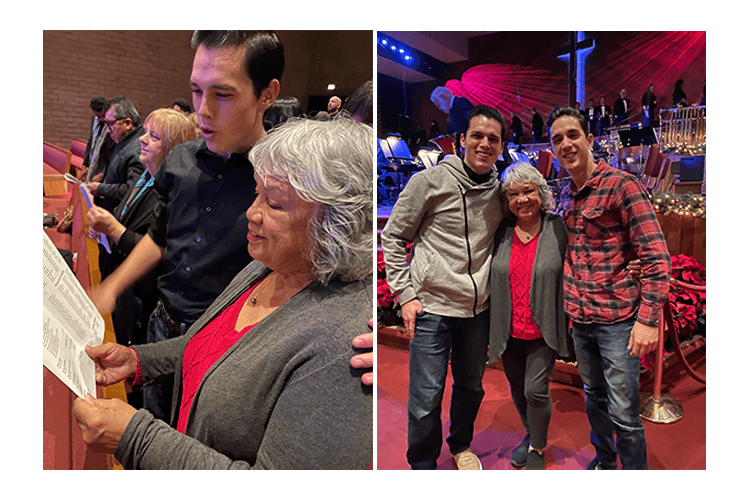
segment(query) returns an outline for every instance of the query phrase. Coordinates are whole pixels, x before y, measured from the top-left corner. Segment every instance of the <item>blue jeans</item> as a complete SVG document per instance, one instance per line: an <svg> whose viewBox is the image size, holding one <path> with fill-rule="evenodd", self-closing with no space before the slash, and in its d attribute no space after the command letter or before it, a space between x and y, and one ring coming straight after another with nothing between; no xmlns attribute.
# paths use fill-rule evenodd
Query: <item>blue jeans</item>
<svg viewBox="0 0 750 500"><path fill-rule="evenodd" d="M596 449L598 460L607 467L615 468L618 454L624 469L647 469L647 453L644 426L640 416L639 376L640 370L640 357L631 355L627 347L631 331L635 322L635 316L627 320L610 325L573 323L572 334L580 374L584 383L586 398L586 410L591 427L591 442ZM617 442L612 436L617 433Z"/></svg>
<svg viewBox="0 0 750 500"><path fill-rule="evenodd" d="M449 360L454 381L450 409L450 434L446 441L452 454L456 454L469 448L473 436L474 422L484 395L482 380L488 353L489 310L471 318L452 318L422 312L417 316L414 338L410 341L409 362L408 437L407 459L413 469L436 469L442 443L441 402L443 397Z"/></svg>
<svg viewBox="0 0 750 500"><path fill-rule="evenodd" d="M157 418L169 423L173 391L174 379L172 375L167 377L162 377L143 387L143 407L148 410ZM147 343L154 343L178 336L178 334L169 330L160 316L154 311L149 318L147 333ZM180 323L180 336L185 334L190 325L184 323Z"/></svg>

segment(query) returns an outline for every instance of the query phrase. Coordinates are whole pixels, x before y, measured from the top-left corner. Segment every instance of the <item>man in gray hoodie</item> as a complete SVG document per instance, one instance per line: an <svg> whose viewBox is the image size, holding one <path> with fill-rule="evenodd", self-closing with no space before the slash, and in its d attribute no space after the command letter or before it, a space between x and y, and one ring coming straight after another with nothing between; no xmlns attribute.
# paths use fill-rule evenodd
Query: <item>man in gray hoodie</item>
<svg viewBox="0 0 750 500"><path fill-rule="evenodd" d="M493 167L503 147L503 117L497 110L480 104L468 114L468 128L459 140L466 152L465 159L450 154L437 166L415 174L400 195L381 237L389 285L401 304L403 320L410 338L407 460L413 469L436 469L442 443L441 405L449 360L454 380L450 412L450 435L446 440L458 470L482 469L480 461L470 449L475 419L484 394L482 380L487 354L489 322L489 277L494 235L503 217L499 199L498 173ZM413 246L410 261L408 246L411 242Z"/></svg>

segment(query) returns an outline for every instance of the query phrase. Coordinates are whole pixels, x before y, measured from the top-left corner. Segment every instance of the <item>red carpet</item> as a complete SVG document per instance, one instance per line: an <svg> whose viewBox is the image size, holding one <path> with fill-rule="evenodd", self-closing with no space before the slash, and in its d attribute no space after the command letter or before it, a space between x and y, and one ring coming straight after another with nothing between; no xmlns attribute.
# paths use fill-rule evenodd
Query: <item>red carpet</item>
<svg viewBox="0 0 750 500"><path fill-rule="evenodd" d="M679 400L684 408L684 418L672 424L656 424L644 420L648 450L649 468L653 470L706 470L706 388L683 372L665 381L663 392ZM408 367L408 351L377 345L377 374L378 396L377 419L377 470L399 470L410 469L406 459ZM480 458L485 470L515 469L509 463L510 453L523 437L521 423L511 399L507 380L502 370L486 369L484 380L485 396L477 418L472 448ZM583 470L595 454L593 446L589 443L589 424L585 413L583 390L572 386L551 382L553 406L545 468L551 470ZM443 402L443 438L447 436L451 378L449 369L447 386ZM453 465L445 440L438 461L438 469L452 469ZM698 373L705 374L705 356L699 356L692 366Z"/></svg>

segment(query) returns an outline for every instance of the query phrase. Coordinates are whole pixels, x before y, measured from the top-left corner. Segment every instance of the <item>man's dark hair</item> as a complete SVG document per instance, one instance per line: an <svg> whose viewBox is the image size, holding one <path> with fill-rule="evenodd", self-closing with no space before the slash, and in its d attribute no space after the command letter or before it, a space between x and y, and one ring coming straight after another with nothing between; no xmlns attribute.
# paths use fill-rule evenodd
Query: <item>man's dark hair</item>
<svg viewBox="0 0 750 500"><path fill-rule="evenodd" d="M478 105L469 112L467 119L467 128L463 133L465 137L468 130L471 120L475 117L480 115L496 121L501 125L501 137L504 143L505 124L503 115L496 109L492 107L484 105Z"/></svg>
<svg viewBox="0 0 750 500"><path fill-rule="evenodd" d="M580 110L574 108L569 106L562 106L554 109L550 114L547 121L548 133L551 139L551 128L554 121L563 116L570 116L577 120L584 133L587 131L586 119Z"/></svg>
<svg viewBox="0 0 750 500"><path fill-rule="evenodd" d="M373 84L372 80L368 80L355 91L355 93L348 97L342 106L346 115L354 118L366 124L373 125Z"/></svg>
<svg viewBox="0 0 750 500"><path fill-rule="evenodd" d="M273 79L281 80L285 65L284 50L283 44L279 40L276 34L272 32L236 31L212 31L196 30L193 34L191 40L191 47L195 50L201 45L209 49L231 47L245 47L246 51L244 62L245 71L252 82L256 98L260 97L261 93Z"/></svg>
<svg viewBox="0 0 750 500"><path fill-rule="evenodd" d="M127 98L122 96L118 96L109 101L108 109L114 108L115 118L121 119L128 118L130 119L134 127L137 128L141 125L139 112L137 110L134 104Z"/></svg>
<svg viewBox="0 0 750 500"><path fill-rule="evenodd" d="M90 101L90 109L95 112L105 111L109 108L108 104L108 100L102 96L93 97Z"/></svg>
<svg viewBox="0 0 750 500"><path fill-rule="evenodd" d="M173 104L173 106L176 105L184 112L189 114L192 110L192 108L190 104L187 100L183 99L176 99Z"/></svg>

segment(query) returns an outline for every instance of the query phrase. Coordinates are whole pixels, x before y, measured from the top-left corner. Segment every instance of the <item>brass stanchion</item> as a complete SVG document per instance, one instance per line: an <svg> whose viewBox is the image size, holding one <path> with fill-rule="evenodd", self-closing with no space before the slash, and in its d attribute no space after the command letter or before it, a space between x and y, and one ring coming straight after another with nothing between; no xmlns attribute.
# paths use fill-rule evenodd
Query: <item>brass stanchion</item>
<svg viewBox="0 0 750 500"><path fill-rule="evenodd" d="M684 410L681 404L674 398L661 392L663 365L664 323L664 309L660 314L659 331L659 340L657 349L656 362L654 373L654 389L652 395L646 398L641 404L640 413L641 417L651 422L667 424L676 422L682 418L684 414ZM668 300L664 307L670 307Z"/></svg>

